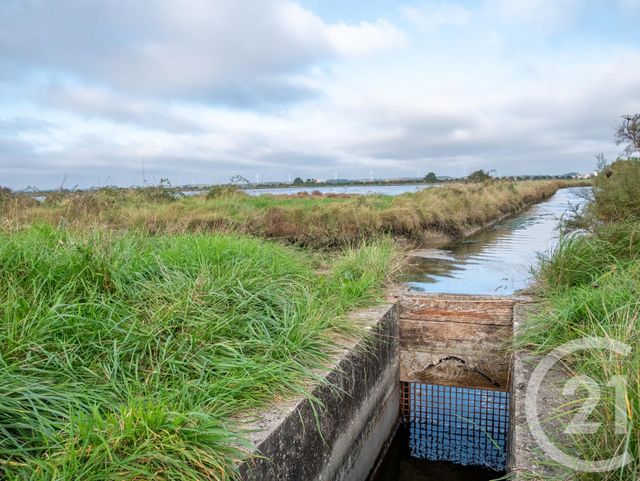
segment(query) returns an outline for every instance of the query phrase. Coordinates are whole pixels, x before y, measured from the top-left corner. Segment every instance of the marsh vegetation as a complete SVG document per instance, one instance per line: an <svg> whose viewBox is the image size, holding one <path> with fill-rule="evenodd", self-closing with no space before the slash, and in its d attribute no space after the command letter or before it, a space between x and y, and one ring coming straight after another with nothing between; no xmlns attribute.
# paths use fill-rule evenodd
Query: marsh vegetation
<svg viewBox="0 0 640 481"><path fill-rule="evenodd" d="M401 252L392 236L418 241L429 230L450 238L554 194L564 183L492 181L480 184L456 184L402 196L247 196L232 188L219 188L199 197L179 198L167 188L111 189L49 194L41 203L27 195L1 191L0 204L0 477L9 480L222 480L234 478L238 462L249 454L238 416L250 414L277 399L309 394L309 386L345 340L363 334L347 317L348 311L381 302L385 285L395 276Z"/></svg>
<svg viewBox="0 0 640 481"><path fill-rule="evenodd" d="M462 236L467 230L484 225L489 221L520 210L525 206L549 197L560 187L579 184L571 181L532 181L516 182L495 180L482 183L459 183L397 196L373 195L333 195L249 196L232 187L215 187L205 195L181 198L172 190L162 188L128 189L99 189L65 194L51 193L40 204L24 196L8 197L3 203L0 218L0 228L13 229L37 223L76 228L124 229L150 233L220 232L246 234L314 247L336 247L387 236L402 237L418 243L431 233L450 239Z"/></svg>
<svg viewBox="0 0 640 481"><path fill-rule="evenodd" d="M569 341L589 337L602 337L627 343L633 348L628 356L617 356L602 350L591 350L578 353L570 360L569 368L577 374L588 376L601 386L606 386L614 376L620 376L627 381L623 397L623 430L615 429L621 413L617 412L613 389L602 389L603 397L589 417L589 422L599 422L601 427L594 435L583 435L575 439L574 447L582 459L608 459L625 451L629 452L629 463L622 468L602 473L571 473L571 479L590 480L637 480L640 464L640 353L637 348L640 344L640 194L640 159L628 158L603 166L595 181L591 200L583 214L571 223L582 230L566 235L550 255L542 259L537 275L538 284L536 292L540 300L538 313L531 318L517 340L519 347L545 353ZM564 414L574 415L587 399L576 399L563 406Z"/></svg>

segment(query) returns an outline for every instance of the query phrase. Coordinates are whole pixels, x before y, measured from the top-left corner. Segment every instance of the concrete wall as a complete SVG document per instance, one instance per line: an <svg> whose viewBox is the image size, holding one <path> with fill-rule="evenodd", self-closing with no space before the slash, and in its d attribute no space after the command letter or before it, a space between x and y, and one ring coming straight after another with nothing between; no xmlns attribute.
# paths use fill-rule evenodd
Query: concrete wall
<svg viewBox="0 0 640 481"><path fill-rule="evenodd" d="M399 411L398 310L396 305L390 304L377 309L353 313L355 320L364 323L373 335L369 338L346 346L344 352L336 359L332 368L322 374L326 382L318 384L313 390L313 395L321 404L315 404L306 399L298 399L275 406L271 409L258 414L257 420L245 427L256 432L251 436L255 451L260 457L240 466L242 479L249 481L365 481L379 454L395 428Z"/></svg>

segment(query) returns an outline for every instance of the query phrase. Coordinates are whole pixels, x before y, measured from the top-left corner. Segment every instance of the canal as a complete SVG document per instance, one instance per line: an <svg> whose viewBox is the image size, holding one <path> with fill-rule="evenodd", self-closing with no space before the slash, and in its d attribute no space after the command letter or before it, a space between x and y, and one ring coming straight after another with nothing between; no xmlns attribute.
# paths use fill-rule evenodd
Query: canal
<svg viewBox="0 0 640 481"><path fill-rule="evenodd" d="M378 466L372 481L480 481L498 479L505 475L508 432L509 392L493 391L430 385L428 393L411 392L412 398L420 397L427 409L420 414L422 418L400 424L384 458ZM560 221L569 216L585 202L588 188L570 188L561 190L548 200L531 207L519 215L506 219L471 237L454 243L442 249L424 249L416 252L406 276L406 281L411 290L435 293L460 294L510 295L529 286L532 280L532 270L540 255L552 249L558 241Z"/></svg>
<svg viewBox="0 0 640 481"><path fill-rule="evenodd" d="M585 196L588 192L588 187L560 189L553 197L546 201L531 207L519 215L506 219L471 237L454 243L442 249L425 249L417 251L418 256L412 258L411 265L407 273L406 281L410 288L417 291L462 294L508 295L527 287L532 279L532 269L535 265L540 254L549 251L557 243L559 232L559 222L572 214L572 210L585 202Z"/></svg>

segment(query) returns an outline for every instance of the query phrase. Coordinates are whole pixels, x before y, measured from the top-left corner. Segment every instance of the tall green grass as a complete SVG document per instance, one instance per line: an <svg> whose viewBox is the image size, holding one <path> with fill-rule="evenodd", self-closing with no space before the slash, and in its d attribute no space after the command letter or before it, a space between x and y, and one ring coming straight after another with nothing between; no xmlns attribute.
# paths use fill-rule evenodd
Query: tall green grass
<svg viewBox="0 0 640 481"><path fill-rule="evenodd" d="M588 234L570 236L561 241L555 252L541 261L538 276L538 294L540 302L536 313L530 317L516 339L517 347L544 353L572 340L596 336L625 342L633 348L631 354L625 357L614 356L604 351L587 351L576 354L570 361L570 367L575 373L589 376L601 386L606 386L612 376L624 376L628 382L625 399L628 422L627 434L616 434L614 430L616 416L612 390L602 389L604 396L588 421L601 421L603 427L596 434L576 438L574 443L583 459L607 459L628 449L631 454L631 462L625 468L605 473L572 473L572 479L587 480L637 480L640 469L640 237L640 223L628 221L623 223L601 224ZM574 414L583 401L579 399L563 406L565 413Z"/></svg>
<svg viewBox="0 0 640 481"><path fill-rule="evenodd" d="M232 480L236 461L247 455L244 436L234 419L279 397L303 394L318 367L325 364L341 338L354 334L356 328L343 317L348 310L378 301L382 287L394 266L394 251L390 243L382 240L328 258L262 241L237 236L192 234L148 236L113 231L82 233L42 226L0 235L0 478L11 480Z"/></svg>

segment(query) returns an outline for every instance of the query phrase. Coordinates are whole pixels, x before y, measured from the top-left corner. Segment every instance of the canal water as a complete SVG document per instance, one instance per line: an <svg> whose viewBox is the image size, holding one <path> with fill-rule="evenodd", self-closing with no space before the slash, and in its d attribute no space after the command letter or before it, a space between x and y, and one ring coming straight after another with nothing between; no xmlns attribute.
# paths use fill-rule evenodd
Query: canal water
<svg viewBox="0 0 640 481"><path fill-rule="evenodd" d="M588 187L560 189L551 199L530 208L520 215L502 221L472 237L457 242L442 249L427 249L416 252L420 255L412 259L406 280L412 290L429 292L463 294L509 295L528 286L532 279L532 269L541 253L548 252L557 243L559 232L558 227L560 220L571 215L572 209L584 203Z"/></svg>
<svg viewBox="0 0 640 481"><path fill-rule="evenodd" d="M527 287L532 279L532 269L541 253L548 252L558 241L560 221L584 203L588 188L561 189L549 200L534 206L517 216L502 221L472 237L440 249L423 250L413 261L406 280L411 289L438 293L493 294L507 295ZM504 392L484 393L478 402L474 402L478 390L437 386L427 386L438 393L429 392L423 397L430 400L452 389L457 389L457 399L474 409L457 412L455 406L444 416L439 412L428 412L423 420L401 424L372 481L479 481L499 479L505 475L508 428L495 422L496 403L509 403L509 394ZM436 401L427 405L439 405Z"/></svg>
<svg viewBox="0 0 640 481"><path fill-rule="evenodd" d="M445 461L435 461L425 456L417 455L415 451L416 447L412 435L413 426L406 426L401 424L398 429L381 465L372 481L485 481L492 480L504 474L485 467L459 464Z"/></svg>

